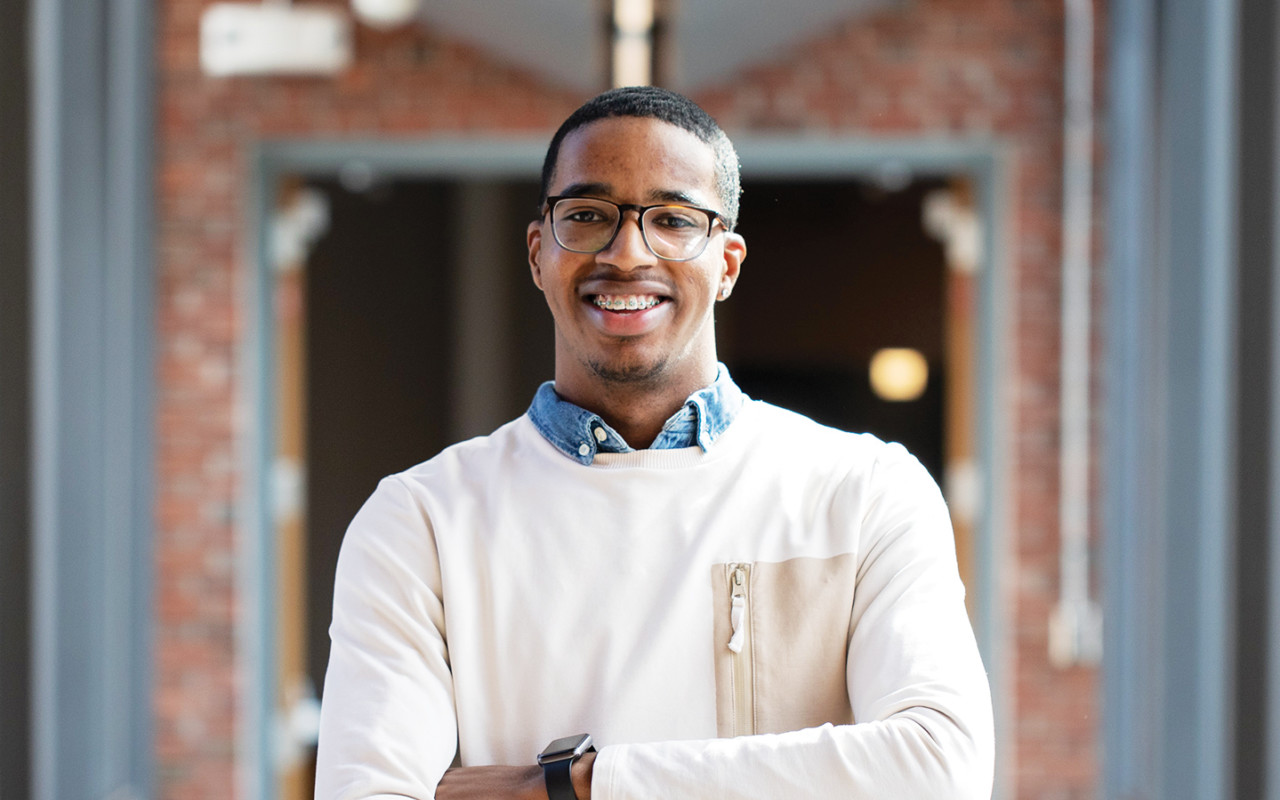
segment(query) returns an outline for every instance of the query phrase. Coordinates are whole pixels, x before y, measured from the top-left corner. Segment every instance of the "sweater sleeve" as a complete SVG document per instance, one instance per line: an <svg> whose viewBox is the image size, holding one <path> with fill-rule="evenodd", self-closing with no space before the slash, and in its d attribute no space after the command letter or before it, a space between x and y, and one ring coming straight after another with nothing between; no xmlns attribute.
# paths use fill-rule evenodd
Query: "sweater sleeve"
<svg viewBox="0 0 1280 800"><path fill-rule="evenodd" d="M846 677L855 723L726 739L603 746L595 764L591 795L597 800L713 797L737 800L776 798L990 798L993 778L994 738L989 687L965 609L948 512L935 483L914 458L894 444L878 459L861 512L860 557L850 630Z"/></svg>
<svg viewBox="0 0 1280 800"><path fill-rule="evenodd" d="M438 781L454 759L457 746L457 724L445 636L439 561L429 520L399 478L385 478L350 524L341 548L336 574L330 658L323 691L315 796L327 800L380 797L433 797Z"/></svg>

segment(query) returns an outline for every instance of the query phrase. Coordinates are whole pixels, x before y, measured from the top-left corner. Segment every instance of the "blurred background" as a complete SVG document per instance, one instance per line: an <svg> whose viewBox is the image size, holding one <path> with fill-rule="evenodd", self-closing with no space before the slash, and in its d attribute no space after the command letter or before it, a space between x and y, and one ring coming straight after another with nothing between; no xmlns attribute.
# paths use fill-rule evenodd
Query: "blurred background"
<svg viewBox="0 0 1280 800"><path fill-rule="evenodd" d="M552 368L552 321L526 270L524 227L536 214L540 161L555 126L586 98L610 86L652 83L687 93L716 117L739 148L745 181L740 226L751 252L733 299L718 309L720 355L748 394L908 445L938 479L950 504L970 610L996 698L998 798L1280 798L1280 555L1277 313L1280 19L1268 0L265 0L5 0L0 39L0 707L0 798L309 798L336 554L347 522L379 479L520 414Z"/></svg>

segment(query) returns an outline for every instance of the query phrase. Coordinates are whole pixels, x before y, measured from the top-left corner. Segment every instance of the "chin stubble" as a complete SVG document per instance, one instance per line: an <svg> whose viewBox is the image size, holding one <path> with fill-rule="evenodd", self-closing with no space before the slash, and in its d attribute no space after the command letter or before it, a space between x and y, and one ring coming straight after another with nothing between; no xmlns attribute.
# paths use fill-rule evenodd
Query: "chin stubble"
<svg viewBox="0 0 1280 800"><path fill-rule="evenodd" d="M598 377L608 383L621 384L640 387L657 383L666 366L666 358L653 363L644 364L620 365L598 361L586 361L587 366Z"/></svg>

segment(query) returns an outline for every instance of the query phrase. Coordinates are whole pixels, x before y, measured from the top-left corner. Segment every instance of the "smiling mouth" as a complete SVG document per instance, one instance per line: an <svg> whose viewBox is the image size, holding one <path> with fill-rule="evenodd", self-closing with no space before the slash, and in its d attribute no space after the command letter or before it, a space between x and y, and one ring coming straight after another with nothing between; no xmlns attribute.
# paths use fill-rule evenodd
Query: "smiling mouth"
<svg viewBox="0 0 1280 800"><path fill-rule="evenodd" d="M628 312L641 311L651 308L665 301L665 298L655 295L620 295L598 294L591 297L591 302L597 307L607 311L616 312Z"/></svg>

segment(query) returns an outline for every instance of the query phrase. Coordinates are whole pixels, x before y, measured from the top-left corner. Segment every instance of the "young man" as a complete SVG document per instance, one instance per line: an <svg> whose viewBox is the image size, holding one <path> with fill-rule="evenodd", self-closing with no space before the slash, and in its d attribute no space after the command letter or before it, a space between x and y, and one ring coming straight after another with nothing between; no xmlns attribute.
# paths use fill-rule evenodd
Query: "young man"
<svg viewBox="0 0 1280 800"><path fill-rule="evenodd" d="M528 227L529 265L555 319L555 375L521 418L382 482L352 523L339 560L316 785L318 797L511 798L987 798L992 788L993 738L989 690L965 611L947 511L933 481L900 446L834 430L742 395L716 358L713 308L731 294L747 250L735 228L739 190L737 158L726 136L704 111L679 95L647 87L605 92L574 113L554 136L544 166L542 216Z"/></svg>

